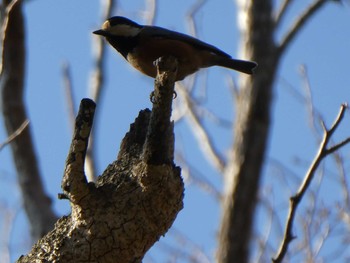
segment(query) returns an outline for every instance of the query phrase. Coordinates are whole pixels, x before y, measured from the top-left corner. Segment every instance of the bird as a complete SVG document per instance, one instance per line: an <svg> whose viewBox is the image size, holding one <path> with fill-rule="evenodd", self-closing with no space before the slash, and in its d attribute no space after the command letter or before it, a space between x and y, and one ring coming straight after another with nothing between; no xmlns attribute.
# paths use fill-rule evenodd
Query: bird
<svg viewBox="0 0 350 263"><path fill-rule="evenodd" d="M160 57L167 56L172 56L176 58L178 62L178 69L175 81L181 80L202 68L207 68L213 66L219 66L224 67L248 74L252 74L254 69L257 67L257 62L234 59L228 54L214 46L188 35L156 26L141 25L125 17L119 16L115 16L106 20L100 29L93 32L93 33L104 37L110 45L114 48L135 68L144 74L149 76L155 78L157 74L157 70L154 64Z"/></svg>

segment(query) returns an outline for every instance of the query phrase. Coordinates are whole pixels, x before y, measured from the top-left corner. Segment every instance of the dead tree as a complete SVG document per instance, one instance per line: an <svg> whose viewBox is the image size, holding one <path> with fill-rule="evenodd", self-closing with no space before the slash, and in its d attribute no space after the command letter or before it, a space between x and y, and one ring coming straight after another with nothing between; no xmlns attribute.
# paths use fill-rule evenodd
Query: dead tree
<svg viewBox="0 0 350 263"><path fill-rule="evenodd" d="M82 100L76 121L74 134L66 163L62 184L63 193L60 197L69 200L72 208L71 214L58 220L54 229L36 243L29 254L20 258L17 262L35 262L39 260L43 262L116 262L121 263L140 262L149 248L169 229L183 205L183 197L184 187L179 168L173 163L174 153L174 141L173 124L170 120L176 72L176 60L171 58L159 64L160 72L156 80L155 90L152 96L153 106L152 111L146 109L141 112L122 141L117 160L108 166L105 171L98 179L96 183L88 183L84 170L85 157L95 109L95 103L88 99Z"/></svg>

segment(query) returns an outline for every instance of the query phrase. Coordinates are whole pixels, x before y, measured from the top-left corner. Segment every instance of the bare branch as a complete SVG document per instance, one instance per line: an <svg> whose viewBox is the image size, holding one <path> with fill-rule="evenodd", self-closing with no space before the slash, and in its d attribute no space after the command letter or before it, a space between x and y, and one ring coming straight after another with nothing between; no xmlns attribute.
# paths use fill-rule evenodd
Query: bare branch
<svg viewBox="0 0 350 263"><path fill-rule="evenodd" d="M331 137L339 125L343 118L345 113L345 110L348 109L348 105L345 103L341 105L341 109L338 114L338 115L335 120L331 127L331 128L328 133L329 133L328 136Z"/></svg>
<svg viewBox="0 0 350 263"><path fill-rule="evenodd" d="M90 98L95 101L96 105L99 105L100 100L102 91L104 87L105 71L105 53L106 45L105 41L101 38L94 37L94 67L91 73L90 78L90 85L89 90ZM94 129L91 134L88 148L87 153L85 165L85 169L86 175L89 181L94 181L96 177L96 165L94 156L95 142L96 133L97 129ZM102 0L102 19L103 21L110 17L112 13L113 9L116 4L117 0ZM95 119L97 120L98 110L95 115Z"/></svg>
<svg viewBox="0 0 350 263"><path fill-rule="evenodd" d="M294 0L284 0L276 14L275 23L277 28L281 23L287 11L289 6L292 4Z"/></svg>
<svg viewBox="0 0 350 263"><path fill-rule="evenodd" d="M158 242L159 250L162 252L166 253L168 258L168 262L180 262L203 263L207 263L212 262L211 258L207 255L204 250L186 236L174 227L169 231L169 235L175 240L170 244L163 242ZM171 258L177 259L172 261ZM176 244L171 244L174 243ZM158 261L153 261L156 262Z"/></svg>
<svg viewBox="0 0 350 263"><path fill-rule="evenodd" d="M90 85L89 89L90 97L96 102L97 106L100 99L101 92L104 86L104 74L105 70L104 67L105 55L105 51L106 43L102 38L94 37L94 49L93 47L94 55L94 68L91 74L90 79ZM102 21L104 21L110 17L116 1L114 0L102 0Z"/></svg>
<svg viewBox="0 0 350 263"><path fill-rule="evenodd" d="M196 111L198 112L198 116L203 116L210 121L218 126L226 128L232 128L232 121L229 121L229 120L218 116L214 113L208 109L204 107L202 107L198 104L196 104Z"/></svg>
<svg viewBox="0 0 350 263"><path fill-rule="evenodd" d="M320 113L316 110L313 102L312 91L309 77L307 71L307 69L305 65L301 65L300 70L300 72L304 85L301 86L304 88L305 94L305 106L306 106L309 117L309 124L312 130L317 137L317 142L319 142L321 136L319 131L319 126L317 127L318 122L319 123L323 123L323 118Z"/></svg>
<svg viewBox="0 0 350 263"><path fill-rule="evenodd" d="M65 92L68 111L69 122L73 131L74 125L76 112L75 111L75 107L73 89L72 82L72 78L70 70L70 67L68 63L64 63L62 66L63 84Z"/></svg>
<svg viewBox="0 0 350 263"><path fill-rule="evenodd" d="M5 140L5 142L1 143L0 146L0 151L7 145L23 132L24 129L28 126L29 122L29 120L25 120L20 127Z"/></svg>
<svg viewBox="0 0 350 263"><path fill-rule="evenodd" d="M178 91L184 101L184 106L187 110L187 115L189 122L190 120L190 125L189 125L192 129L193 133L197 139L199 147L201 148L204 154L213 165L219 172L223 172L225 165L224 161L220 155L216 150L214 146L213 142L208 133L205 129L202 123L195 110L195 106L188 93L182 85L178 85Z"/></svg>
<svg viewBox="0 0 350 263"><path fill-rule="evenodd" d="M226 78L227 85L233 98L234 98L235 102L237 102L239 97L239 90L236 82L232 76L233 75L228 74L227 73Z"/></svg>
<svg viewBox="0 0 350 263"><path fill-rule="evenodd" d="M190 252L188 256L189 259L193 260L193 262L208 263L212 262L210 258L200 246L194 242L182 232L174 227L173 229L172 227L172 233L174 237L181 246L182 248L186 247Z"/></svg>
<svg viewBox="0 0 350 263"><path fill-rule="evenodd" d="M319 9L323 7L324 4L331 1L332 0L314 0L314 2L309 5L300 16L296 19L294 23L290 28L290 29L285 35L280 44L278 48L278 54L281 55L294 39L296 35L309 20Z"/></svg>
<svg viewBox="0 0 350 263"><path fill-rule="evenodd" d="M341 142L337 144L326 150L326 154L330 154L336 151L340 148L344 146L349 143L350 143L350 137L348 138L347 138Z"/></svg>
<svg viewBox="0 0 350 263"><path fill-rule="evenodd" d="M328 155L346 144L350 142L350 138L328 149L327 148L328 143L331 137L341 122L344 116L347 104L341 105L339 113L334 122L332 126L329 130L325 129L322 141L320 144L319 149L302 182L296 194L290 198L290 206L288 215L286 225L283 241L282 241L278 252L275 258L272 259L273 262L282 262L283 259L287 252L289 244L295 238L292 232L293 225L296 212L297 208L301 201L311 182L314 177L315 173L321 162Z"/></svg>
<svg viewBox="0 0 350 263"><path fill-rule="evenodd" d="M0 204L1 217L2 221L2 233L0 241L0 262L4 263L8 263L12 262L11 259L11 237L14 227L17 215L21 211L20 207L13 208L11 209L3 204Z"/></svg>
<svg viewBox="0 0 350 263"><path fill-rule="evenodd" d="M257 236L258 244L258 248L256 259L254 262L263 262L262 257L263 259L264 252L266 253L267 248L269 244L268 243L271 233L272 230L275 226L274 222L274 218L278 218L276 216L276 210L277 212L275 205L273 201L273 193L270 189L267 194L263 194L261 190L261 193L259 198L259 202L266 210L267 215L268 219L265 221L267 222L264 227L265 231L264 230L265 234L262 234ZM277 226L280 225L277 222Z"/></svg>
<svg viewBox="0 0 350 263"><path fill-rule="evenodd" d="M208 0L197 0L189 9L189 10L186 15L186 20L188 28L189 34L196 37L198 33L197 23L195 21L195 16L198 11L202 8L207 1ZM186 84L187 82L187 90L192 91L194 88L199 74L195 74L187 78ZM204 84L200 86L204 89L208 86ZM201 91L201 95L202 94L206 92Z"/></svg>
<svg viewBox="0 0 350 263"><path fill-rule="evenodd" d="M145 24L149 25L153 25L156 18L157 12L157 4L158 4L157 0L146 0L146 5L145 12L143 12L144 15L142 16L146 19Z"/></svg>
<svg viewBox="0 0 350 263"><path fill-rule="evenodd" d="M194 36L198 35L197 34L197 25L194 20L194 18L197 12L204 6L207 1L208 0L197 0L190 9L186 17L189 27L190 34Z"/></svg>
<svg viewBox="0 0 350 263"><path fill-rule="evenodd" d="M188 179L189 183L192 183L197 186L205 192L207 193L218 201L222 200L222 195L219 189L204 175L198 170L187 162L185 157L177 151L176 159L181 167L182 171L182 175L185 180Z"/></svg>
<svg viewBox="0 0 350 263"><path fill-rule="evenodd" d="M300 92L297 88L286 79L282 77L280 77L280 80L283 88L285 88L288 93L297 101L302 104L306 104L306 100L305 95Z"/></svg>
<svg viewBox="0 0 350 263"><path fill-rule="evenodd" d="M25 41L26 37L25 24L25 18L23 14L23 1L16 1L4 0L2 3L6 11L1 26L2 34L1 53L2 53L0 86L1 96L1 108L4 122L8 136L14 135L18 129L28 118L27 110L24 103L24 82L25 76L26 54ZM14 162L17 172L18 180L20 187L23 200L23 205L30 223L32 240L37 240L51 229L56 219L56 217L51 205L51 199L45 191L42 181L35 148L32 138L32 132L29 125L27 128L22 130L21 135L16 137L16 140L12 140L11 147Z"/></svg>
<svg viewBox="0 0 350 263"><path fill-rule="evenodd" d="M0 53L1 55L0 60L1 58L0 65L0 75L2 75L3 71L3 67L4 51L4 47L3 43L5 43L6 34L9 20L9 15L12 10L14 7L20 0L13 0L8 4L6 5L5 12L2 22L1 29L1 33L0 31L1 37L1 41L2 45L0 45Z"/></svg>
<svg viewBox="0 0 350 263"><path fill-rule="evenodd" d="M345 207L350 208L350 199L349 186L348 179L346 176L346 174L344 164L344 160L341 154L342 153L336 152L331 155L334 157L336 165L338 169L340 177L340 183L343 193L343 202L345 205Z"/></svg>

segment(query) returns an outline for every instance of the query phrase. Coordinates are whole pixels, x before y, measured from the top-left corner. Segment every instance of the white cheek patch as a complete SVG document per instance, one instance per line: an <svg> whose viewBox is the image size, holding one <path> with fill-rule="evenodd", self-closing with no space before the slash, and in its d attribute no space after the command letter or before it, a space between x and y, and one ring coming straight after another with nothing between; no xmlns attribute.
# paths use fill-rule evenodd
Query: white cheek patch
<svg viewBox="0 0 350 263"><path fill-rule="evenodd" d="M110 22L109 21L105 21L102 26L101 29L107 31L109 30L110 26Z"/></svg>
<svg viewBox="0 0 350 263"><path fill-rule="evenodd" d="M136 27L128 25L122 24L124 25L116 25L108 28L108 32L112 35L118 36L129 37L133 37L137 35L140 31L140 29Z"/></svg>

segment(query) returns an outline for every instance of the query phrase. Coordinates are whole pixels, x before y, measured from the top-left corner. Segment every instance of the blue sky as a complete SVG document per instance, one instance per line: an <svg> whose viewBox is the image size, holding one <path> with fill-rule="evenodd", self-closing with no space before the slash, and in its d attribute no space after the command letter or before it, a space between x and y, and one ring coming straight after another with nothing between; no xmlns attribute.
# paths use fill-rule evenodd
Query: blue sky
<svg viewBox="0 0 350 263"><path fill-rule="evenodd" d="M76 104L88 94L87 90L92 64L92 32L101 26L99 1L46 0L42 1L28 1L25 8L28 53L26 87L26 100L41 168L46 189L55 200L55 210L61 215L69 213L68 202L56 200L57 193L61 192L60 187L65 160L71 137L71 133L62 78L62 64L67 62L71 66L75 99ZM275 158L302 177L317 148L317 140L308 127L306 109L293 95L289 86L302 93L303 82L298 70L301 64L306 64L312 88L314 103L329 126L338 112L341 103L350 101L349 83L350 11L349 6L330 3L310 21L293 43L283 59L275 82L273 124L263 184L270 185L274 177L268 164ZM152 91L153 80L136 72L112 48L108 48L107 71L107 85L104 91L102 105L98 105L99 116L94 128L98 130L98 147L97 152L99 174L116 157L121 140L140 110L151 105L148 94ZM186 186L185 205L175 223L175 227L187 235L212 257L215 253L217 229L220 217L220 211L217 201L211 196L196 187L189 181ZM215 45L236 57L239 42L236 27L235 6L232 1L224 0L219 3L209 0L195 18L199 25L198 38ZM212 112L231 122L234 115L231 96L226 84L225 75L229 74L237 78L238 74L222 68L208 69L208 96L206 105ZM216 186L221 190L221 178L210 165L197 147L194 137L186 123L182 121L176 127L177 148ZM188 34L184 17L193 1L160 1L155 24ZM10 149L6 148L0 154L0 176L3 190L0 196L0 203L19 208L20 195L16 186L14 169ZM19 210L13 229L11 251L14 259L28 250L27 239L19 241L16 237L28 230L23 210ZM119 1L115 14L126 16L143 24L142 14L146 5L142 1L125 1ZM230 130L224 127L216 127L207 121L212 136L223 155L232 141ZM350 117L348 112L344 121L334 139L341 140L350 135ZM285 30L303 6L298 0L283 24L281 32ZM271 188L279 204L288 204L288 191L282 191L281 197L279 190ZM326 179L326 187L321 191L330 195L339 190L331 183L333 179ZM159 260L159 251L165 248L159 245L161 249L150 251L151 258ZM0 128L0 142L6 138L2 122ZM349 160L349 146L343 152ZM306 163L295 163L296 158Z"/></svg>

